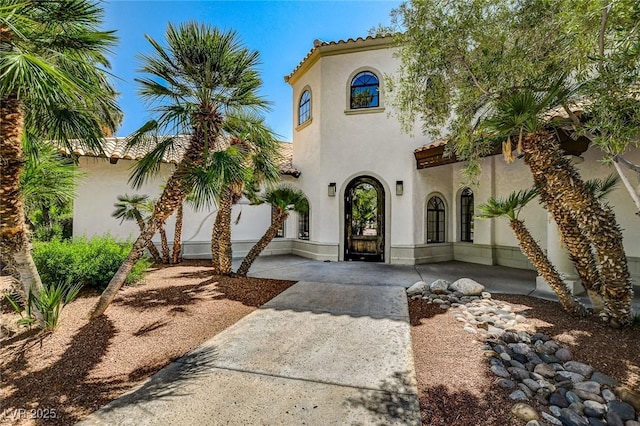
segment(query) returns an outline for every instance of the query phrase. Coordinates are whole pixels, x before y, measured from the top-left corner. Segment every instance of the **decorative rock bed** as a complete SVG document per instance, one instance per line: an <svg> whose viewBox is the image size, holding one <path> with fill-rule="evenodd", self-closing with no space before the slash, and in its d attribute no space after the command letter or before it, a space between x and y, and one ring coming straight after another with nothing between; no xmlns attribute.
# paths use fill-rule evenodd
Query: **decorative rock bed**
<svg viewBox="0 0 640 426"><path fill-rule="evenodd" d="M496 376L496 385L511 392L509 397L516 402L512 410L513 414L525 422L527 426L559 425L572 426L640 426L640 394L630 389L620 386L616 380L597 371L591 366L574 360L570 350L544 334L533 332L524 315L513 313L510 305L494 300L481 284L467 278L463 278L453 283L441 279L429 284L423 281L417 282L406 291L410 299L424 299L428 303L438 305L442 310L455 309L454 315L463 325L464 330L484 343L483 349L489 363L491 372ZM543 409L539 412L526 402L536 400Z"/></svg>

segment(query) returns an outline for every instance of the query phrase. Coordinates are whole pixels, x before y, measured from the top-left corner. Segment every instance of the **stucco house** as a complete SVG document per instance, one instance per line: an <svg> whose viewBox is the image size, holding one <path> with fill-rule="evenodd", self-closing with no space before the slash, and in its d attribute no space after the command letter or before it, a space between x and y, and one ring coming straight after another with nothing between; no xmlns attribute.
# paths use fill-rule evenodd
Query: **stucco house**
<svg viewBox="0 0 640 426"><path fill-rule="evenodd" d="M481 221L474 217L474 208L492 196L500 197L532 185L531 173L521 160L506 165L501 155L484 157L478 186L463 185L462 164L442 155L445 142L403 132L385 98L384 75L395 73L399 66L390 38L367 37L333 42L315 41L312 49L285 79L292 88L293 118L293 142L280 144L288 161L282 165L282 179L302 189L308 196L311 211L303 215L291 214L280 236L272 242L264 254L290 253L314 259L335 261L366 260L397 264L416 264L451 260L525 268L533 268L519 249L507 222L499 219ZM109 162L81 152L80 168L88 174L80 188L74 211L74 235L113 234L121 237L136 236L137 229L134 223L121 223L110 216L117 195L133 192L127 184L128 173L136 155L119 151L117 138L108 149ZM576 276L561 242L554 222L540 205L533 203L526 208L522 217L555 264L570 279ZM640 286L640 228L632 200L622 187L608 197L624 233L624 245L635 284ZM234 208L234 215L242 214L232 230L234 256L243 256L269 225L271 209L267 206L251 206L242 202ZM187 206L185 211L184 254L186 258L207 257L215 209L198 212ZM601 154L596 148L571 143L565 148L586 178L604 177L615 171L600 162ZM135 192L153 195L159 193L160 179ZM640 164L640 150L635 150L628 159ZM169 173L172 159L168 158L162 173ZM172 239L173 223L167 223L168 237Z"/></svg>

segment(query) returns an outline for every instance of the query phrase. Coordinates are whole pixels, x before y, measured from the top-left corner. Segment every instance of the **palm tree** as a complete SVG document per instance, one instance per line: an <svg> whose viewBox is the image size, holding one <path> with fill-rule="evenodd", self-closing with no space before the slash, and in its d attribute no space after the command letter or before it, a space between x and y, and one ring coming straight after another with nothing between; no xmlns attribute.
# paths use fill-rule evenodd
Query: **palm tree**
<svg viewBox="0 0 640 426"><path fill-rule="evenodd" d="M117 197L118 201L114 205L116 208L112 214L112 218L121 219L121 223L126 220L135 220L141 232L143 232L145 227L145 222L146 216L143 216L143 212L148 212L149 196L147 195L139 195L135 194L131 196L125 194L124 196L120 195ZM162 263L162 259L159 252L151 240L150 239L146 246L156 263Z"/></svg>
<svg viewBox="0 0 640 426"><path fill-rule="evenodd" d="M0 36L2 43L0 50L0 156L2 160L2 180L0 192L0 256L23 286L25 293L37 295L43 286L31 256L31 244L25 221L23 198L20 182L24 161L23 138L30 140L55 140L70 147L70 139L75 139L80 143L101 151L103 128L114 130L121 115L114 102L115 92L108 81L106 51L117 42L112 32L99 31L103 13L98 4L85 0L71 0L63 2L49 2L5 0L0 7Z"/></svg>
<svg viewBox="0 0 640 426"><path fill-rule="evenodd" d="M20 182L27 222L31 223L29 217L40 211L42 215L41 225L51 228L54 220L51 216L51 209L55 208L59 210L69 208L75 196L77 183L85 174L79 171L75 163L70 159L59 154L53 146L39 142L24 140L23 147L26 159Z"/></svg>
<svg viewBox="0 0 640 426"><path fill-rule="evenodd" d="M181 262L182 235L183 215L183 202L178 207L176 213L176 220L174 230L174 240L173 244L172 251L171 263L176 264Z"/></svg>
<svg viewBox="0 0 640 426"><path fill-rule="evenodd" d="M308 201L304 193L300 190L287 185L280 185L272 189L267 190L265 194L260 200L271 205L274 210L271 225L260 239L250 250L237 271L237 275L242 276L246 276L251 266L259 255L274 238L281 227L288 217L291 211L302 212L307 212L309 208Z"/></svg>
<svg viewBox="0 0 640 426"><path fill-rule="evenodd" d="M229 142L223 135L224 124L232 117L245 112L256 113L265 109L268 103L258 95L262 83L256 67L259 63L259 54L243 46L234 31L222 31L204 24L189 22L176 26L169 24L166 33L166 48L149 36L146 37L153 49L153 53L140 56L142 63L141 71L149 75L137 80L141 86L140 94L156 117L146 123L131 137L130 146L150 146L150 150L137 164L131 178L134 186L139 186L159 170L164 155L176 149L184 149L184 155L167 182L144 231L133 244L132 250L110 282L91 314L93 319L103 313L116 295L132 267L142 254L147 243L160 226L184 200L191 191L189 176L194 170L204 165L211 153L225 149ZM188 141L178 136L160 136L189 134Z"/></svg>
<svg viewBox="0 0 640 426"><path fill-rule="evenodd" d="M486 204L479 206L480 218L494 218L503 216L508 218L510 225L517 239L522 252L529 259L556 294L561 304L566 311L574 315L587 316L587 310L580 302L573 298L570 291L560 275L526 227L523 221L519 220L518 216L523 207L537 196L537 189L530 189L511 193L506 199L498 199L491 197Z"/></svg>
<svg viewBox="0 0 640 426"><path fill-rule="evenodd" d="M534 183L547 207L562 231L572 228L562 217L569 217L573 219L595 253L601 277L601 294L604 300L604 309L601 316L613 326L625 326L632 323L631 302L633 295L632 285L622 241L622 234L611 208L601 204L588 189L575 168L565 156L559 145L548 114L553 106L567 103L573 90L565 88L562 78L547 91L536 91L525 88L503 96L492 103L489 117L482 116L479 123L481 131L506 136L505 153L510 154L512 137L518 140L518 151L523 153L524 160L533 173ZM597 291L598 284L596 280L593 285ZM585 250L581 257L588 257Z"/></svg>

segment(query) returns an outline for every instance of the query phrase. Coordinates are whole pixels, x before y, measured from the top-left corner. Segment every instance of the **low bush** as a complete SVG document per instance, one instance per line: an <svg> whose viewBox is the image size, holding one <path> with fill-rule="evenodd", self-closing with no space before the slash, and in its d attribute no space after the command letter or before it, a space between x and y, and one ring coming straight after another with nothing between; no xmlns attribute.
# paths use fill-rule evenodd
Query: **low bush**
<svg viewBox="0 0 640 426"><path fill-rule="evenodd" d="M101 290L105 288L131 249L131 244L117 241L114 237L109 236L93 237L90 241L85 238L69 241L54 240L47 242L34 242L33 257L42 280L45 285L56 283L78 283ZM136 265L125 281L130 284L137 282L143 278L145 270L150 266L151 262L147 259L141 259Z"/></svg>

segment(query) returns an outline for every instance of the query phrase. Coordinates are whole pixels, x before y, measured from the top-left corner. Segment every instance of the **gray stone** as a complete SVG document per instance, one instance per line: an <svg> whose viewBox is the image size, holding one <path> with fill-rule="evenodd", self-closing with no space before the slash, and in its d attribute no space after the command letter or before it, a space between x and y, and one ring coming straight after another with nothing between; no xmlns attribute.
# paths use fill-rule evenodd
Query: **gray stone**
<svg viewBox="0 0 640 426"><path fill-rule="evenodd" d="M584 415L584 406L582 403L578 402L573 402L575 403L571 403L568 408L574 411L580 415Z"/></svg>
<svg viewBox="0 0 640 426"><path fill-rule="evenodd" d="M626 387L615 387L614 391L618 398L627 403L631 405L640 413L640 393L636 391Z"/></svg>
<svg viewBox="0 0 640 426"><path fill-rule="evenodd" d="M583 400L590 400L595 401L601 403L605 403L605 401L600 395L582 390L580 389L573 389L573 392L577 395Z"/></svg>
<svg viewBox="0 0 640 426"><path fill-rule="evenodd" d="M559 418L563 425L568 426L589 426L588 421L573 410L566 408L562 408Z"/></svg>
<svg viewBox="0 0 640 426"><path fill-rule="evenodd" d="M583 382L575 383L574 388L576 389L580 389L589 392L599 394L601 391L601 387L599 383L592 381L587 381Z"/></svg>
<svg viewBox="0 0 640 426"><path fill-rule="evenodd" d="M562 362L566 362L572 360L572 355L569 349L565 348L560 348L555 352L555 356Z"/></svg>
<svg viewBox="0 0 640 426"><path fill-rule="evenodd" d="M522 368L523 369L527 369L526 366L519 362L513 359L509 361L509 362L512 367Z"/></svg>
<svg viewBox="0 0 640 426"><path fill-rule="evenodd" d="M555 405L551 405L550 404L549 409L554 416L559 417L561 414L561 407L559 407Z"/></svg>
<svg viewBox="0 0 640 426"><path fill-rule="evenodd" d="M481 292L481 297L484 299L491 299L492 297L491 293L484 291L486 292Z"/></svg>
<svg viewBox="0 0 640 426"><path fill-rule="evenodd" d="M525 426L541 426L541 424L536 420L531 420L527 422Z"/></svg>
<svg viewBox="0 0 640 426"><path fill-rule="evenodd" d="M554 392L550 397L549 399L549 403L556 406L563 408L567 408L570 405L565 396L558 392Z"/></svg>
<svg viewBox="0 0 640 426"><path fill-rule="evenodd" d="M589 417L588 419L590 426L607 426L607 424L603 421L600 419L593 417Z"/></svg>
<svg viewBox="0 0 640 426"><path fill-rule="evenodd" d="M593 367L583 363L575 361L569 361L564 363L564 368L568 371L572 372L577 373L583 376L588 377L593 373Z"/></svg>
<svg viewBox="0 0 640 426"><path fill-rule="evenodd" d="M481 295L485 288L483 285L469 278L461 278L449 286L449 289L453 291L458 291L467 296Z"/></svg>
<svg viewBox="0 0 640 426"><path fill-rule="evenodd" d="M582 399L572 391L568 391L567 393L566 391L565 397L570 404L572 403L581 402L582 402Z"/></svg>
<svg viewBox="0 0 640 426"><path fill-rule="evenodd" d="M446 304L442 304L438 307L443 310L447 310L450 309L450 305Z"/></svg>
<svg viewBox="0 0 640 426"><path fill-rule="evenodd" d="M523 384L524 384L530 389L534 392L537 392L540 387L541 387L539 383L534 380L529 378L523 380Z"/></svg>
<svg viewBox="0 0 640 426"><path fill-rule="evenodd" d="M506 378L510 377L510 375L508 371L501 365L492 365L490 368L492 373L500 377Z"/></svg>
<svg viewBox="0 0 640 426"><path fill-rule="evenodd" d="M559 361L555 356L555 355L543 353L542 353L539 355L542 361L548 363L558 363Z"/></svg>
<svg viewBox="0 0 640 426"><path fill-rule="evenodd" d="M557 375L564 379L567 379L574 383L584 381L585 377L581 374L568 371L559 371L558 370Z"/></svg>
<svg viewBox="0 0 640 426"><path fill-rule="evenodd" d="M556 376L557 372L549 365L545 363L541 363L537 365L536 365L534 369L534 372L546 378L552 378Z"/></svg>
<svg viewBox="0 0 640 426"><path fill-rule="evenodd" d="M615 387L619 386L619 384L615 379L600 372L597 371L592 374L591 379L591 380L599 383L602 385L606 385L610 387Z"/></svg>
<svg viewBox="0 0 640 426"><path fill-rule="evenodd" d="M435 298L432 300L433 304L441 305L445 303L445 301L443 299L439 298Z"/></svg>
<svg viewBox="0 0 640 426"><path fill-rule="evenodd" d="M560 347L555 341L551 340L549 340L543 344L543 353L548 354L550 355L555 353Z"/></svg>
<svg viewBox="0 0 640 426"><path fill-rule="evenodd" d="M630 420L629 420L625 422L625 426L640 426L640 421Z"/></svg>
<svg viewBox="0 0 640 426"><path fill-rule="evenodd" d="M439 279L435 281L428 285L429 290L433 293L436 294L447 294L448 292L448 287L450 286L450 282L447 281L443 279Z"/></svg>
<svg viewBox="0 0 640 426"><path fill-rule="evenodd" d="M562 426L562 422L555 417L550 414L546 413L547 412L542 412L542 418L548 423L554 425Z"/></svg>
<svg viewBox="0 0 640 426"><path fill-rule="evenodd" d="M518 389L518 390L513 391L509 396L510 399L515 400L525 401L529 399L528 398L527 396L522 390Z"/></svg>
<svg viewBox="0 0 640 426"><path fill-rule="evenodd" d="M612 411L608 411L606 414L605 418L607 422L607 425L612 426L625 426L624 422L616 412Z"/></svg>
<svg viewBox="0 0 640 426"><path fill-rule="evenodd" d="M499 356L502 360L506 361L510 361L511 360L511 356L506 352L503 352L499 354Z"/></svg>
<svg viewBox="0 0 640 426"><path fill-rule="evenodd" d="M527 404L521 403L516 403L512 408L511 412L518 418L526 422L533 420L539 420L540 417L534 408Z"/></svg>
<svg viewBox="0 0 640 426"><path fill-rule="evenodd" d="M607 408L610 413L612 411L619 415L620 418L625 421L628 420L635 420L635 411L634 407L627 403L622 401L614 401L607 402Z"/></svg>
<svg viewBox="0 0 640 426"><path fill-rule="evenodd" d="M604 399L607 402L615 400L616 398L615 394L610 390L609 389L606 389L602 390L602 396Z"/></svg>
<svg viewBox="0 0 640 426"><path fill-rule="evenodd" d="M584 414L588 417L603 418L606 412L606 408L604 404L589 400L588 400L583 403L584 407Z"/></svg>
<svg viewBox="0 0 640 426"><path fill-rule="evenodd" d="M517 334L512 332L505 332L502 337L502 340L507 343L516 343L520 340Z"/></svg>
<svg viewBox="0 0 640 426"><path fill-rule="evenodd" d="M497 383L498 386L505 389L512 389L516 387L515 383L513 381L506 379L503 378L498 380Z"/></svg>
<svg viewBox="0 0 640 426"><path fill-rule="evenodd" d="M512 377L517 379L521 381L527 378L530 378L530 374L528 370L514 367L512 367L508 368L508 370L511 374Z"/></svg>
<svg viewBox="0 0 640 426"><path fill-rule="evenodd" d="M518 388L524 392L527 396L527 398L532 398L534 394L531 389L527 387L524 383L519 383L518 386Z"/></svg>
<svg viewBox="0 0 640 426"><path fill-rule="evenodd" d="M539 356L535 352L531 351L527 353L526 354L526 355L529 361L534 364L536 365L541 363L543 362Z"/></svg>
<svg viewBox="0 0 640 426"><path fill-rule="evenodd" d="M509 344L509 346L514 353L518 354L527 355L531 350L529 346L525 343L515 343L513 344Z"/></svg>
<svg viewBox="0 0 640 426"><path fill-rule="evenodd" d="M529 360L526 355L514 353L512 354L511 355L512 359L517 361L523 364L525 364L530 361Z"/></svg>
<svg viewBox="0 0 640 426"><path fill-rule="evenodd" d="M540 340L544 342L550 340L550 337L547 335L546 334L537 332L538 333L534 333L531 337L533 342L534 341Z"/></svg>
<svg viewBox="0 0 640 426"><path fill-rule="evenodd" d="M411 285L407 290L407 295L409 296L422 295L425 291L429 289L429 284L423 281L419 281Z"/></svg>

